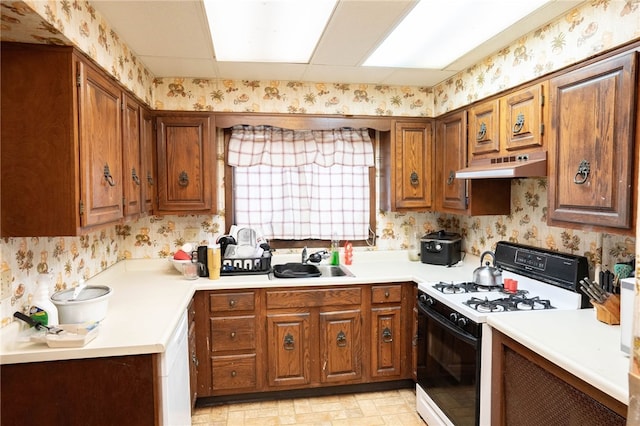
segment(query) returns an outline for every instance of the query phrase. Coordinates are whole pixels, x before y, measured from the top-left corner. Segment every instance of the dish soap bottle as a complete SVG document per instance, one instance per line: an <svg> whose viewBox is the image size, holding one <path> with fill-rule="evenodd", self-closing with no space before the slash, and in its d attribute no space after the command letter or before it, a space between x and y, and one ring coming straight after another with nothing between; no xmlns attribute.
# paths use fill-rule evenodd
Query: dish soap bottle
<svg viewBox="0 0 640 426"><path fill-rule="evenodd" d="M51 326L58 325L58 312L56 307L50 299L49 294L49 288L51 281L51 275L48 273L39 273L36 281L37 287L33 297L30 309L30 316L35 320L47 326Z"/></svg>
<svg viewBox="0 0 640 426"><path fill-rule="evenodd" d="M340 263L339 245L339 241L336 233L333 233L333 236L331 244L331 259L330 264L333 265L339 265Z"/></svg>

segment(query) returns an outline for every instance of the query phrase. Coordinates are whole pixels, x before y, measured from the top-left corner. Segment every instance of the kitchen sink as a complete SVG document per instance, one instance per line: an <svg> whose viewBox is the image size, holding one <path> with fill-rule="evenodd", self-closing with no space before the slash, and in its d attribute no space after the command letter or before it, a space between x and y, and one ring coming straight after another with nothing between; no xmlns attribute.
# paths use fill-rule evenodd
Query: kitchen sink
<svg viewBox="0 0 640 426"><path fill-rule="evenodd" d="M341 265L329 265L302 263L287 263L283 264L274 265L272 275L276 278L303 278L326 277L353 277L354 275L346 268Z"/></svg>

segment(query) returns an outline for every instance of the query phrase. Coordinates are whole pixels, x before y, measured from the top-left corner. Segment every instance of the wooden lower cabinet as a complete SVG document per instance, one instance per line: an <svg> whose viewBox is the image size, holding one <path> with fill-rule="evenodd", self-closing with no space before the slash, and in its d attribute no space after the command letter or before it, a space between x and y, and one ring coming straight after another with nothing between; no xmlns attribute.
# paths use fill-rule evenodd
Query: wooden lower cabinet
<svg viewBox="0 0 640 426"><path fill-rule="evenodd" d="M161 406L157 370L160 354L134 355L1 365L0 376L2 391L0 395L0 411L2 415L2 424L7 426L28 424L37 425L141 425L155 426L160 424Z"/></svg>
<svg viewBox="0 0 640 426"><path fill-rule="evenodd" d="M310 312L267 314L267 334L268 384L272 387L306 385L310 383Z"/></svg>
<svg viewBox="0 0 640 426"><path fill-rule="evenodd" d="M319 316L320 322L320 360L322 365L320 378L322 383L342 383L362 380L362 347L361 324L361 309L351 309L342 311L321 312Z"/></svg>
<svg viewBox="0 0 640 426"><path fill-rule="evenodd" d="M411 342L414 283L394 283L387 285L365 285L279 288L275 287L235 291L221 290L199 291L196 296L197 317L198 397L225 397L232 400L234 395L344 385L355 385L368 383L411 379Z"/></svg>

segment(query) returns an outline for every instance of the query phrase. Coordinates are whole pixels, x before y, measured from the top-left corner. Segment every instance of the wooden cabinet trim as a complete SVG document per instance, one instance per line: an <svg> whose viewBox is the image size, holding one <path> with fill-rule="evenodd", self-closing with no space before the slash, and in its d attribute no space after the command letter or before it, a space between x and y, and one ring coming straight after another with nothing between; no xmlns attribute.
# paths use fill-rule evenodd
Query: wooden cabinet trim
<svg viewBox="0 0 640 426"><path fill-rule="evenodd" d="M270 290L266 291L266 305L267 309L277 309L301 307L306 308L347 305L360 304L362 300L362 288L356 287L354 288L332 288L320 289L298 290Z"/></svg>

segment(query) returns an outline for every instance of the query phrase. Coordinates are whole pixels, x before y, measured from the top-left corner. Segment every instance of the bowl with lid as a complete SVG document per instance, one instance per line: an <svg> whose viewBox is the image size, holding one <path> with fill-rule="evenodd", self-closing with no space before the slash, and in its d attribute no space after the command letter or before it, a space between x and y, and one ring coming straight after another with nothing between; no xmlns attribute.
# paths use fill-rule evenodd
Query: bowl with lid
<svg viewBox="0 0 640 426"><path fill-rule="evenodd" d="M103 320L106 316L109 299L113 293L110 287L103 285L92 285L90 286L81 286L56 292L51 296L51 300L58 310L59 322L62 324L73 324L89 322L97 322Z"/></svg>

